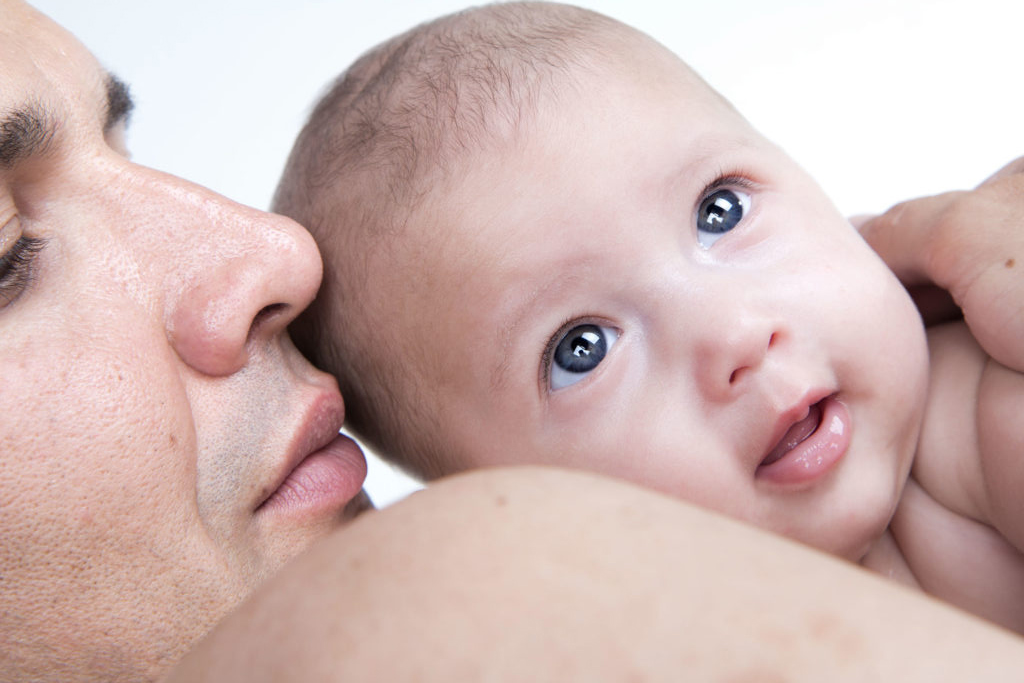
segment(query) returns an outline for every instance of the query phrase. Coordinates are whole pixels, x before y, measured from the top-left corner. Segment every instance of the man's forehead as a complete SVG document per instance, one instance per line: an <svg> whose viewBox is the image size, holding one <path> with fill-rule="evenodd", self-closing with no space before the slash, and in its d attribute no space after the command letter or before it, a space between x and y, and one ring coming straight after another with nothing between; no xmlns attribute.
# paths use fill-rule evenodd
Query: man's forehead
<svg viewBox="0 0 1024 683"><path fill-rule="evenodd" d="M98 117L107 131L132 108L126 87L102 68L92 54L71 35L44 15L18 0L0 0L0 115L11 116L19 112L31 111L52 122L64 121L76 107L90 120Z"/></svg>
<svg viewBox="0 0 1024 683"><path fill-rule="evenodd" d="M0 16L4 21L5 26L12 17L16 16L16 12L24 13L28 7L26 3L21 0L0 0Z"/></svg>

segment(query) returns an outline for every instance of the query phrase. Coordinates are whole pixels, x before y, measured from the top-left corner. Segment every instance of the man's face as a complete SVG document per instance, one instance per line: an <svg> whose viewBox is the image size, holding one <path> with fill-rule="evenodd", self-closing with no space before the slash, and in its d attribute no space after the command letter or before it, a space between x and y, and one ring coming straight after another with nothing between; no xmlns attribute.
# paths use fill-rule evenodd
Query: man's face
<svg viewBox="0 0 1024 683"><path fill-rule="evenodd" d="M905 291L806 175L668 53L651 46L611 69L581 75L576 88L565 88L525 124L525 133L513 143L475 157L456 186L437 196L422 215L427 242L410 246L409 279L425 283L403 309L415 313L396 333L402 360L415 358L438 425L419 425L424 432L435 432L452 470L473 466L540 462L590 469L641 483L855 559L886 526L907 476L922 413L926 378L926 350L922 325Z"/></svg>
<svg viewBox="0 0 1024 683"><path fill-rule="evenodd" d="M19 1L1 0L0 7L0 287L0 534L0 631L3 641L0 668L15 679L110 680L155 678L256 585L302 548L364 507L365 460L353 442L336 437L345 410L333 379L313 369L292 347L284 327L314 296L321 274L318 252L308 234L290 221L238 206L200 188L130 163L123 153L121 90L80 43Z"/></svg>

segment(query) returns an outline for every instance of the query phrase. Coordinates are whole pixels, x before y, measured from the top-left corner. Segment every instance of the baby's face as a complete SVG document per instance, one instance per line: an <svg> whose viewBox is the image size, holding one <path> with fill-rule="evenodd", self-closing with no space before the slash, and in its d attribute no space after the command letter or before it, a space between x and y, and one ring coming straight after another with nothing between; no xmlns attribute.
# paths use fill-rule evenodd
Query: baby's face
<svg viewBox="0 0 1024 683"><path fill-rule="evenodd" d="M476 158L458 186L436 198L427 213L442 235L415 247L419 289L401 333L424 344L421 373L438 411L437 441L450 449L450 470L515 463L544 463L594 470L643 484L855 559L887 525L908 472L921 419L926 381L926 350L921 322L901 286L805 173L692 76L682 64L654 50L637 66L587 77L577 93L564 92L530 124L526 140Z"/></svg>

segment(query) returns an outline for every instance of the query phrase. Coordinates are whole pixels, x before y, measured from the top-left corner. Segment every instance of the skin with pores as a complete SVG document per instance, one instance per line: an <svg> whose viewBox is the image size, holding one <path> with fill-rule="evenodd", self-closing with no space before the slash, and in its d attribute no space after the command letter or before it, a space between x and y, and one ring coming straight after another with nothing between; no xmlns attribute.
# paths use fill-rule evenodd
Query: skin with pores
<svg viewBox="0 0 1024 683"><path fill-rule="evenodd" d="M141 680L156 677L256 586L298 552L366 506L360 491L366 464L354 443L333 441L344 414L335 380L310 366L293 347L284 328L314 295L322 272L318 251L308 233L291 221L234 204L207 190L131 163L123 150L124 90L73 37L22 3L4 0L0 5L0 372L5 381L0 404L0 524L4 539L0 553L0 632L5 633L0 668L14 680ZM300 481L299 460L314 453L334 459L304 472L334 477L318 499L298 500L286 490Z"/></svg>

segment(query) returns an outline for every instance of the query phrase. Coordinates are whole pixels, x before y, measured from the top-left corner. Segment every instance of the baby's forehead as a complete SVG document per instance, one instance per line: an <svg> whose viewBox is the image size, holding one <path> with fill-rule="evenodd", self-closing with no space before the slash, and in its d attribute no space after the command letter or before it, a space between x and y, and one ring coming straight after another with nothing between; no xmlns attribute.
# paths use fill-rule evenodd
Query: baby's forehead
<svg viewBox="0 0 1024 683"><path fill-rule="evenodd" d="M627 48L617 53L605 55L603 62L589 77L589 83L596 85L605 82L632 86L635 92L643 92L653 98L690 97L708 101L732 109L732 105L685 61L670 49L643 33L632 31L632 39L625 42Z"/></svg>
<svg viewBox="0 0 1024 683"><path fill-rule="evenodd" d="M372 232L348 231L343 250L351 260L354 251L363 254L369 276L363 283L385 280L393 286L411 287L414 281L430 282L432 291L451 291L465 276L464 270L481 268L504 249L502 240L481 229L480 222L458 220L462 208L494 193L515 192L520 185L516 177L533 175L545 163L530 154L540 147L557 156L564 144L573 145L561 133L578 129L577 123L607 111L643 118L648 104L683 99L702 102L705 106L687 108L690 122L718 117L724 110L736 111L675 54L646 35L618 23L590 36L592 56L564 62L536 93L536 98L520 107L513 93L509 94L519 118L510 125L491 125L509 107L492 101L493 114L462 123L473 130L450 132L459 144L441 145L441 158L419 168L412 178L416 203L398 207L394 202L379 214ZM491 185L474 182L482 176L500 178L503 182ZM386 229L380 229L381 214L393 218ZM430 155L432 146L424 143L418 151ZM601 38L609 38L606 48L599 50ZM331 248L321 236L322 248L331 252Z"/></svg>

